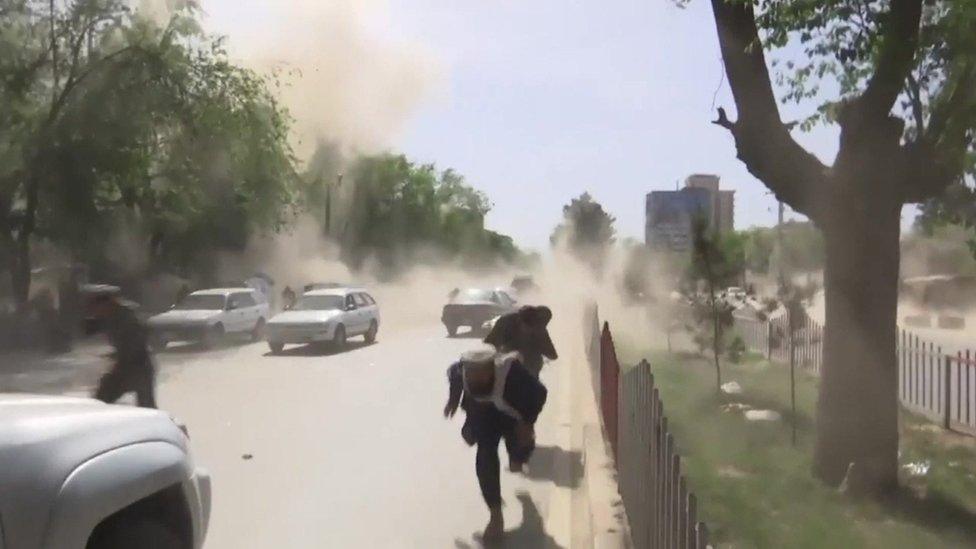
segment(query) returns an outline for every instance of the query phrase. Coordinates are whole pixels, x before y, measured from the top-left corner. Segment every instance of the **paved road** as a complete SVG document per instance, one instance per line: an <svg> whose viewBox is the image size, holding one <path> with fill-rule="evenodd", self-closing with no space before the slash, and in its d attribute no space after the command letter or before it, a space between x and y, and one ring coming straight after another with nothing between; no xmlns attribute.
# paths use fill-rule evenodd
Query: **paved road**
<svg viewBox="0 0 976 549"><path fill-rule="evenodd" d="M213 514L207 548L329 547L412 548L479 547L476 537L487 518L474 475L474 450L464 445L459 435L461 417L448 422L440 416L446 396L445 369L463 350L477 344L477 339L447 339L439 327L432 327L382 334L379 342L371 346L357 345L344 353L320 355L303 348L287 350L284 356L269 356L265 344L251 344L207 352L178 347L161 355L160 404L187 423L199 462L211 470L214 481ZM579 454L569 450L567 399L557 362L542 375L550 390L550 400L538 426L540 447L525 476L502 473L509 547L569 546L566 524L571 514L570 488L579 482L582 466Z"/></svg>

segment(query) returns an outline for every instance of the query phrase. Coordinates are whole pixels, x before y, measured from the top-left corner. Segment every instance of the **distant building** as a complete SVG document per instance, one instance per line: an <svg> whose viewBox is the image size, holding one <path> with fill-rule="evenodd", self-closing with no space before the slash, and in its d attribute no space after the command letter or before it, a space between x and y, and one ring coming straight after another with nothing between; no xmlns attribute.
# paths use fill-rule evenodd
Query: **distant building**
<svg viewBox="0 0 976 549"><path fill-rule="evenodd" d="M704 216L708 221L711 228L720 232L731 232L734 228L734 191L719 189L719 176L703 174L693 174L686 179L684 188L674 191L653 191L646 196L646 208L645 242L648 246L679 251L690 248L692 220L696 216Z"/></svg>

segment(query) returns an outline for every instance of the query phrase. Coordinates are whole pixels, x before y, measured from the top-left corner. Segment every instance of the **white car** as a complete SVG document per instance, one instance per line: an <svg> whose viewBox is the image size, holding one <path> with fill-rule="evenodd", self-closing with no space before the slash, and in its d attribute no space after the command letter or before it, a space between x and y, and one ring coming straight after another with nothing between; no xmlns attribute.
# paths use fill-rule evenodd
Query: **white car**
<svg viewBox="0 0 976 549"><path fill-rule="evenodd" d="M217 342L226 334L247 334L255 341L263 339L267 320L270 315L270 307L264 294L252 288L226 288L195 291L190 294L166 312L151 317L148 321L154 346L162 348L172 341L202 341L209 346Z"/></svg>
<svg viewBox="0 0 976 549"><path fill-rule="evenodd" d="M106 404L92 399L51 396L0 394L0 549L105 549L147 547L163 549L194 549L202 547L209 522L211 495L210 476L193 462L186 430L165 413L152 409Z"/></svg>
<svg viewBox="0 0 976 549"><path fill-rule="evenodd" d="M331 343L337 348L344 347L348 337L363 336L367 343L375 342L380 322L380 314L378 305L371 295L361 288L333 288L314 290L304 293L298 300L294 308L280 313L271 318L267 325L267 339L272 353L280 353L286 344L302 344Z"/></svg>

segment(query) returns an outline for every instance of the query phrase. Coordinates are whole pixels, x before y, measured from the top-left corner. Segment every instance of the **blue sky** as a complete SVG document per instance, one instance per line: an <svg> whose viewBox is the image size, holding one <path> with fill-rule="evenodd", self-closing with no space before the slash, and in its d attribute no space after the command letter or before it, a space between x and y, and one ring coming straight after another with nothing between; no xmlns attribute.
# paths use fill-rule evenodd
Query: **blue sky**
<svg viewBox="0 0 976 549"><path fill-rule="evenodd" d="M587 190L617 218L618 234L642 239L644 195L651 190L672 188L692 172L720 174L724 187L736 190L736 228L776 223L776 202L736 159L732 139L725 130L711 124L715 105L735 111L723 73L710 8L704 0L694 0L686 10L677 8L668 0L607 0L603 2L484 0L449 2L441 0L391 0L376 11L377 0L363 0L377 16L375 26L367 19L363 33L393 49L407 43L436 60L439 76L432 92L425 95L390 139L388 146L420 161L453 168L464 174L472 185L486 192L495 206L487 221L492 228L511 235L524 247L545 248L553 227L560 221L562 205ZM261 8L245 9L231 0L209 0L205 4L212 25L231 39L251 39L261 24ZM830 127L796 137L827 163L836 151L836 131ZM784 119L795 119L802 111L784 107Z"/></svg>

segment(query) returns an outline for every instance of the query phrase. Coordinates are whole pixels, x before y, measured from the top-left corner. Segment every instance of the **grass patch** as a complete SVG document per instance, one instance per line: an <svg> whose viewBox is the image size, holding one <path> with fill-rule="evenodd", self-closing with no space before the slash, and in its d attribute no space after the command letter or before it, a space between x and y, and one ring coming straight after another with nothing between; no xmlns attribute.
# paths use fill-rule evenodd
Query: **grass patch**
<svg viewBox="0 0 976 549"><path fill-rule="evenodd" d="M744 389L741 395L716 395L713 366L707 361L695 355L658 352L648 355L692 489L698 495L700 511L720 546L768 548L794 547L883 548L976 547L976 445L970 437L945 433L937 426L906 414L902 420L901 464L925 463L929 471L923 475L905 475L903 492L885 502L858 500L820 484L810 475L814 437L817 378L797 370L797 448L790 444L789 368L752 355L738 365L723 363L723 381L735 381ZM779 411L784 418L778 422L747 422L741 412L722 412L722 404L735 401L755 408ZM636 362L637 354L623 347L619 355L629 363Z"/></svg>

